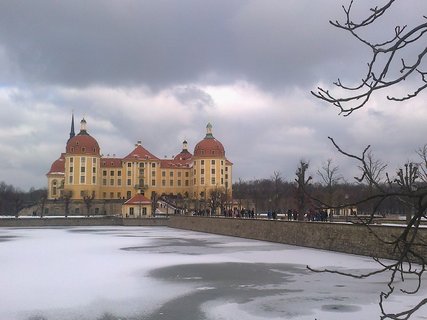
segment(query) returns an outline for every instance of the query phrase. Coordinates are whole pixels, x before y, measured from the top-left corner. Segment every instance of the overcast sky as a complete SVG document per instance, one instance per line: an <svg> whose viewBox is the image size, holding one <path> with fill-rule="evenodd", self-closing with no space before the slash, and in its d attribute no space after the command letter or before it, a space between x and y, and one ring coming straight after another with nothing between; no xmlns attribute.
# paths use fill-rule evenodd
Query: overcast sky
<svg viewBox="0 0 427 320"><path fill-rule="evenodd" d="M339 167L350 183L358 165L337 154L327 137L332 135L344 149L359 153L370 143L376 156L390 163L388 170L393 173L398 164L416 158L415 150L427 142L427 111L424 94L406 103L391 103L378 94L367 107L345 118L338 115L338 110L316 99L309 93L320 84L328 86L339 77L350 84L363 77L369 52L345 33L332 27L328 20L344 20L341 6L349 1L325 0L150 0L92 1L84 0L62 1L27 1L3 0L0 4L0 180L24 189L47 186L46 176L51 164L64 151L70 128L71 112L75 114L77 124L83 116L87 119L89 133L97 139L102 153L122 157L129 153L137 140L142 140L143 146L159 157L176 155L181 149L183 139L188 139L191 153L196 143L204 137L206 123L212 122L214 136L224 144L227 158L234 163L233 181L272 177L273 171L279 171L285 180L293 180L299 159L309 160L312 175L330 157ZM427 13L426 0L397 1L396 7L385 19L393 25L418 21ZM372 36L382 37L394 29L377 27ZM400 87L393 90L404 92L405 88Z"/></svg>

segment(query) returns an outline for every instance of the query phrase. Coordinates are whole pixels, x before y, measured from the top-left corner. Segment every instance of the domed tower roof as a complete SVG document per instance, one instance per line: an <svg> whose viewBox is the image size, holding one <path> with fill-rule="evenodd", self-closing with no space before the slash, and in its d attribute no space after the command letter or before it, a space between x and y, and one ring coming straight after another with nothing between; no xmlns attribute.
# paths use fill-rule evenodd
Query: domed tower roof
<svg viewBox="0 0 427 320"><path fill-rule="evenodd" d="M63 153L62 152L60 157L61 158L59 158L53 162L49 171L47 174L49 175L52 174L64 174L65 170L65 157L64 159L65 154Z"/></svg>
<svg viewBox="0 0 427 320"><path fill-rule="evenodd" d="M206 127L207 131L205 138L198 143L196 145L194 151L194 156L199 157L224 157L225 155L225 151L223 146L221 142L214 138L212 132L212 126L209 122Z"/></svg>
<svg viewBox="0 0 427 320"><path fill-rule="evenodd" d="M188 143L185 139L183 142L183 146L182 150L179 154L174 157L174 160L178 161L179 160L187 160L191 158L192 156L192 155L188 150Z"/></svg>
<svg viewBox="0 0 427 320"><path fill-rule="evenodd" d="M75 136L68 140L66 147L66 154L79 154L96 155L100 155L100 148L97 141L93 137L88 134L86 127L87 121L83 118L81 121L81 128L79 133Z"/></svg>

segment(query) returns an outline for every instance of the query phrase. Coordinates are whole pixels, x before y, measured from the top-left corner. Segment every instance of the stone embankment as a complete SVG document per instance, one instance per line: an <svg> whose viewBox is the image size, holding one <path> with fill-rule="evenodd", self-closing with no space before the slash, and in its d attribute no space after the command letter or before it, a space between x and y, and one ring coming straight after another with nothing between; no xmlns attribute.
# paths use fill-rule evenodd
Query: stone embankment
<svg viewBox="0 0 427 320"><path fill-rule="evenodd" d="M402 233L404 227L398 226L389 226L373 225L369 227L361 225L346 223L302 222L294 221L278 221L259 219L240 219L216 217L176 216L171 216L167 218L126 219L115 217L78 218L74 217L64 218L34 218L0 219L0 227L61 227L84 226L165 226L182 229L250 239L267 241L360 255L383 258L396 258L396 253L393 246L384 242L392 241ZM427 228L419 228L417 238L417 242L422 245L417 246L417 252L423 257L427 257Z"/></svg>

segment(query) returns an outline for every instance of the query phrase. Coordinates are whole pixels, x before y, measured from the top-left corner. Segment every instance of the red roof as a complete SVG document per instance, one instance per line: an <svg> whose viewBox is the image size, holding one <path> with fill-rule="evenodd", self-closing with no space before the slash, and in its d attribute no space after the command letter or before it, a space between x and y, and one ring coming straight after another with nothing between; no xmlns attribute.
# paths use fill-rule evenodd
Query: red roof
<svg viewBox="0 0 427 320"><path fill-rule="evenodd" d="M124 158L123 159L124 161L135 160L159 160L159 159L144 148L139 144L137 144L134 150Z"/></svg>
<svg viewBox="0 0 427 320"><path fill-rule="evenodd" d="M187 160L192 158L192 154L189 152L187 152L189 151L185 149L183 150L179 153L179 154L174 157L174 160L179 161Z"/></svg>
<svg viewBox="0 0 427 320"><path fill-rule="evenodd" d="M126 205L138 205L151 204L151 201L143 195L141 194L137 194L131 198L124 203Z"/></svg>
<svg viewBox="0 0 427 320"><path fill-rule="evenodd" d="M198 143L195 147L194 152L194 156L201 157L224 157L225 155L225 151L223 146L221 142L216 139L212 137L206 137Z"/></svg>
<svg viewBox="0 0 427 320"><path fill-rule="evenodd" d="M64 174L65 172L65 153L61 153L61 154L60 158L59 158L53 162L49 171L47 174Z"/></svg>
<svg viewBox="0 0 427 320"><path fill-rule="evenodd" d="M101 158L100 167L103 168L121 168L122 166L122 160L118 158Z"/></svg>
<svg viewBox="0 0 427 320"><path fill-rule="evenodd" d="M100 153L100 148L97 141L93 137L86 133L86 131L81 131L79 134L71 138L67 143L66 148L66 152L72 154L78 154L99 155Z"/></svg>
<svg viewBox="0 0 427 320"><path fill-rule="evenodd" d="M161 168L167 168L180 169L178 168L186 169L190 168L190 166L192 162L191 159L193 158L188 158L190 159L184 160L166 159L162 159L160 160L160 164Z"/></svg>

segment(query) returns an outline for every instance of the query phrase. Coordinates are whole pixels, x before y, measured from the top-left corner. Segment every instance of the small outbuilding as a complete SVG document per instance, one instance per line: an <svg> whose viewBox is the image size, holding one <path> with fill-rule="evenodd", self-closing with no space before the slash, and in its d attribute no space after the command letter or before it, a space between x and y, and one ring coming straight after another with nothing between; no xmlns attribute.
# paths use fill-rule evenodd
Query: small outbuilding
<svg viewBox="0 0 427 320"><path fill-rule="evenodd" d="M122 206L122 214L123 218L138 218L150 216L152 215L151 210L151 201L142 194L137 194L125 202Z"/></svg>

